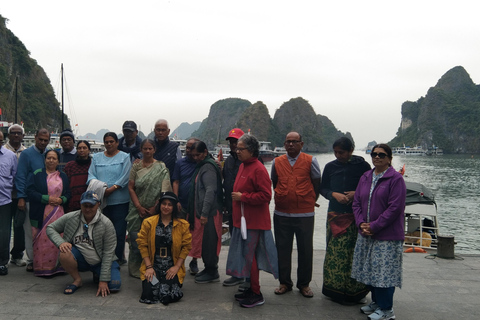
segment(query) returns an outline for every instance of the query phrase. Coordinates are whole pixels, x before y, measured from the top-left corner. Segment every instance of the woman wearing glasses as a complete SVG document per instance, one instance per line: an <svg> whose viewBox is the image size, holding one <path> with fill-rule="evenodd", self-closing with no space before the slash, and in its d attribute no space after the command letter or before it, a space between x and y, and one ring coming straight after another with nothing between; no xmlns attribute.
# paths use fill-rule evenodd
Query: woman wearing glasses
<svg viewBox="0 0 480 320"><path fill-rule="evenodd" d="M87 185L92 179L96 179L106 183L107 187L104 194L106 205L103 209L103 214L111 220L115 228L117 239L117 245L115 251L116 255L120 262L125 262L124 255L126 231L127 223L125 219L128 213L130 197L128 189L129 173L131 168L130 155L117 149L119 144L117 135L113 132L107 132L103 139L106 150L102 153L98 153L94 154L89 168Z"/></svg>
<svg viewBox="0 0 480 320"><path fill-rule="evenodd" d="M352 278L367 285L372 294L372 302L368 305L361 308L361 312L367 314L369 319L394 319L393 298L395 287L401 287L402 281L402 261L404 234L404 214L406 195L406 187L402 175L391 166L392 158L392 150L387 144L379 144L373 147L371 154L374 169L366 172L361 178L355 193L353 207L356 223L360 235L357 240L352 268Z"/></svg>
<svg viewBox="0 0 480 320"><path fill-rule="evenodd" d="M30 202L30 209L29 214L32 227L33 249L34 254L33 267L35 276L51 276L58 273L64 273L64 269L57 266L57 258L60 250L48 239L46 232L47 226L65 214L63 207L70 198L70 192L68 179L65 173L56 169L59 163L59 155L57 151L53 150L48 150L45 155L45 168L34 171L33 181L28 187L27 191Z"/></svg>

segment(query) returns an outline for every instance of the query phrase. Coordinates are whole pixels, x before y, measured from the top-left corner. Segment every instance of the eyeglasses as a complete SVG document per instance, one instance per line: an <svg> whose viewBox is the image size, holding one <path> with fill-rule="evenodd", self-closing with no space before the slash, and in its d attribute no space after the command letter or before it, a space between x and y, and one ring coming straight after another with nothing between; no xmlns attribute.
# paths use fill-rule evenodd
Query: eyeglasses
<svg viewBox="0 0 480 320"><path fill-rule="evenodd" d="M376 158L377 156L381 159L383 159L388 156L387 155L386 153L380 153L372 152L371 155L372 158Z"/></svg>
<svg viewBox="0 0 480 320"><path fill-rule="evenodd" d="M235 151L237 152L241 152L245 150L247 150L247 148L243 148L237 147Z"/></svg>
<svg viewBox="0 0 480 320"><path fill-rule="evenodd" d="M303 141L293 140L287 140L283 143L287 145L292 144L297 144L302 142Z"/></svg>
<svg viewBox="0 0 480 320"><path fill-rule="evenodd" d="M89 239L88 230L89 226L88 224L84 224L83 227L84 231L83 236L84 239Z"/></svg>
<svg viewBox="0 0 480 320"><path fill-rule="evenodd" d="M8 134L15 135L22 135L22 132L11 132Z"/></svg>

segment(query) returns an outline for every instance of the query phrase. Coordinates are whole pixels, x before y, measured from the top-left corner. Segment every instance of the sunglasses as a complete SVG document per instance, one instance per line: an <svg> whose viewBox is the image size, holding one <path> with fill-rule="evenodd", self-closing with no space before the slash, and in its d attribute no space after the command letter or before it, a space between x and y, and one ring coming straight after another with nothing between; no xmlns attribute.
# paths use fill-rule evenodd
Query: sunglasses
<svg viewBox="0 0 480 320"><path fill-rule="evenodd" d="M377 156L381 159L383 159L388 156L387 155L386 153L380 153L372 152L371 155L372 158L376 158Z"/></svg>
<svg viewBox="0 0 480 320"><path fill-rule="evenodd" d="M88 224L84 224L83 227L84 231L83 236L84 239L89 239L88 230L89 226Z"/></svg>

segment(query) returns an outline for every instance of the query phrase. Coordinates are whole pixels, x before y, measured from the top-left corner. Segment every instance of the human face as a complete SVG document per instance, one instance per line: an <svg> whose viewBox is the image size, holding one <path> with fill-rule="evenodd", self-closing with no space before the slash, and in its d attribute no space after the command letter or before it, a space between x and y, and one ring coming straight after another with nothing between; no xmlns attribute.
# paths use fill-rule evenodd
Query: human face
<svg viewBox="0 0 480 320"><path fill-rule="evenodd" d="M122 131L126 141L128 145L132 145L134 143L138 133L138 131L134 131L130 130L127 129Z"/></svg>
<svg viewBox="0 0 480 320"><path fill-rule="evenodd" d="M54 151L48 151L46 155L45 162L45 166L48 171L54 171L58 165L59 164L59 160L56 152Z"/></svg>
<svg viewBox="0 0 480 320"><path fill-rule="evenodd" d="M116 151L118 147L118 141L115 141L114 137L108 136L106 138L105 136L104 143L105 149L107 152L108 153L112 153Z"/></svg>
<svg viewBox="0 0 480 320"><path fill-rule="evenodd" d="M8 136L10 143L11 144L15 145L20 143L22 140L24 136L25 135L21 133L23 132L18 128L12 128Z"/></svg>
<svg viewBox="0 0 480 320"><path fill-rule="evenodd" d="M378 148L373 149L371 153L372 155L376 153L377 155L374 157L372 157L372 162L375 167L376 172L379 173L384 171L390 166L391 162L391 158L389 158L387 152L382 148L376 147ZM383 154L385 154L384 158L383 159L379 156Z"/></svg>
<svg viewBox="0 0 480 320"><path fill-rule="evenodd" d="M191 160L193 160L192 151L192 145L193 145L195 141L193 140L188 140L186 144L185 152L186 156L187 157Z"/></svg>
<svg viewBox="0 0 480 320"><path fill-rule="evenodd" d="M143 159L147 160L151 160L152 159L155 152L155 148L154 147L151 143L145 142L141 150L143 157Z"/></svg>
<svg viewBox="0 0 480 320"><path fill-rule="evenodd" d="M192 156L194 160L194 161L198 163L202 161L207 157L208 153L208 151L206 150L202 153L201 153L194 149L194 150L190 151L192 152Z"/></svg>
<svg viewBox="0 0 480 320"><path fill-rule="evenodd" d="M291 132L287 134L284 144L286 150L288 155L293 158L295 158L300 152L304 144L304 143L301 139L299 134L295 132Z"/></svg>
<svg viewBox="0 0 480 320"><path fill-rule="evenodd" d="M49 143L50 139L50 134L44 133L40 133L35 136L35 146L42 152L45 150Z"/></svg>
<svg viewBox="0 0 480 320"><path fill-rule="evenodd" d="M164 199L161 204L160 207L160 209L162 216L171 216L173 211L173 204L170 200L166 199Z"/></svg>
<svg viewBox="0 0 480 320"><path fill-rule="evenodd" d="M244 162L249 159L253 156L253 153L251 152L247 149L245 144L241 141L237 143L236 149L236 153L240 161Z"/></svg>
<svg viewBox="0 0 480 320"><path fill-rule="evenodd" d="M87 159L90 153L90 151L85 143L82 142L77 145L77 154L80 159Z"/></svg>
<svg viewBox="0 0 480 320"><path fill-rule="evenodd" d="M238 143L238 139L233 138L229 138L229 143L230 149L232 152L236 152L237 145Z"/></svg>
<svg viewBox="0 0 480 320"><path fill-rule="evenodd" d="M81 211L84 216L85 220L88 222L90 222L94 217L100 204L98 201L95 205L93 205L89 203L85 203L81 204Z"/></svg>
<svg viewBox="0 0 480 320"><path fill-rule="evenodd" d="M334 154L337 160L341 162L342 163L347 163L350 158L351 158L353 151L354 150L348 151L344 150L340 147L338 146L333 149L334 150Z"/></svg>
<svg viewBox="0 0 480 320"><path fill-rule="evenodd" d="M69 152L73 150L74 146L74 140L69 136L65 136L61 138L60 143L64 152Z"/></svg>
<svg viewBox="0 0 480 320"><path fill-rule="evenodd" d="M166 140L169 134L170 134L170 130L168 127L166 123L160 123L156 125L155 124L154 133L155 131L155 136L157 140L162 141Z"/></svg>

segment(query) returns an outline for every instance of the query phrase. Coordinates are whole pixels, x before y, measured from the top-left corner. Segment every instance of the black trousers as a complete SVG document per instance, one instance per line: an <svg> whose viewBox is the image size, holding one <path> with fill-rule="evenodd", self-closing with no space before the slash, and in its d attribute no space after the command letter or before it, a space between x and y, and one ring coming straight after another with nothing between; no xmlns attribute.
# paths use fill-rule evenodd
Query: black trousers
<svg viewBox="0 0 480 320"><path fill-rule="evenodd" d="M312 278L313 264L313 243L314 221L314 216L310 217L284 217L274 214L274 231L278 257L279 275L280 284L284 284L290 288L294 286L291 277L291 268L293 240L294 236L296 237L298 257L297 278L297 282L296 287L300 289L308 286Z"/></svg>
<svg viewBox="0 0 480 320"><path fill-rule="evenodd" d="M218 261L219 259L217 253L218 237L217 232L215 226L215 222L214 217L210 216L208 219L207 223L204 227L203 237L202 242L202 259L204 263L205 267L207 273L214 275L217 273L218 267Z"/></svg>

